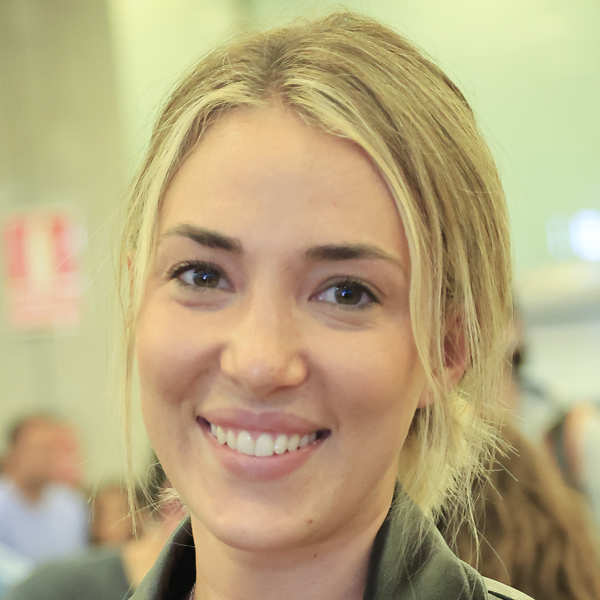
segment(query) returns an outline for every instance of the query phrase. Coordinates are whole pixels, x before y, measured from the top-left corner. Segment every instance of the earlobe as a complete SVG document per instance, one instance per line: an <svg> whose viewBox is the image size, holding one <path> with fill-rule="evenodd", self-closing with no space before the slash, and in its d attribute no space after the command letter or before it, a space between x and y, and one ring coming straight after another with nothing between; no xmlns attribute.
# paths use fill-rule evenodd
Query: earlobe
<svg viewBox="0 0 600 600"><path fill-rule="evenodd" d="M444 362L444 371L443 375L445 384L450 388L456 386L462 378L466 370L468 361L468 353L465 333L462 319L458 316L453 316L449 321L447 326L443 344Z"/></svg>
<svg viewBox="0 0 600 600"><path fill-rule="evenodd" d="M461 318L455 317L449 320L449 325L446 329L443 342L443 361L441 376L443 386L447 389L452 389L460 382L466 370L468 361L468 354L466 340ZM419 400L417 407L420 409L429 406L433 401L433 395L429 389L424 389Z"/></svg>
<svg viewBox="0 0 600 600"><path fill-rule="evenodd" d="M428 406L432 403L433 399L433 397L430 391L428 390L424 390L419 400L417 407L417 409L422 409Z"/></svg>

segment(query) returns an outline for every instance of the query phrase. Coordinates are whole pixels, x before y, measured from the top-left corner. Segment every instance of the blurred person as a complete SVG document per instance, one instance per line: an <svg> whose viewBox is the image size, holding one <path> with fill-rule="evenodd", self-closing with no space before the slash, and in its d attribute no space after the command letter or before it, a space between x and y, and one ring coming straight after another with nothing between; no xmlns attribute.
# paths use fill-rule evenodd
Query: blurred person
<svg viewBox="0 0 600 600"><path fill-rule="evenodd" d="M127 489L117 482L109 482L99 487L92 500L91 534L90 540L93 545L120 545L132 537L133 529L129 511Z"/></svg>
<svg viewBox="0 0 600 600"><path fill-rule="evenodd" d="M55 425L56 429L53 459L51 464L52 470L50 475L53 481L69 486L77 490L83 489L83 459L78 434L75 428L69 423L56 421Z"/></svg>
<svg viewBox="0 0 600 600"><path fill-rule="evenodd" d="M56 481L57 473L62 473L64 455L63 448L65 425L63 421L49 415L34 414L20 420L10 429L3 473L0 477L0 542L18 554L35 562L39 562L80 550L88 544L88 508L82 494L62 481Z"/></svg>
<svg viewBox="0 0 600 600"><path fill-rule="evenodd" d="M542 449L533 445L515 426L505 426L503 434L513 448L503 456L498 456L492 469L489 482L476 482L474 488L476 521L480 532L479 557L477 551L478 546L470 530L466 527L461 528L455 540L447 523L441 522L440 528L459 557L478 568L482 574L516 587L537 598L547 600L600 600L600 562L598 530L594 528L584 500L565 484L555 466Z"/></svg>
<svg viewBox="0 0 600 600"><path fill-rule="evenodd" d="M554 460L565 480L570 486L584 495L592 512L597 526L600 527L600 411L596 405L586 402L575 404L559 414L544 436L545 447Z"/></svg>
<svg viewBox="0 0 600 600"><path fill-rule="evenodd" d="M543 447L550 455L558 467L566 483L583 494L595 520L596 525L600 528L600 479L598 466L600 462L600 410L597 405L587 402L577 402L567 406L544 386L528 377L524 371L527 354L524 329L524 324L517 309L515 311L512 340L513 346L511 359L513 370L505 394L517 415L516 425L534 443Z"/></svg>
<svg viewBox="0 0 600 600"><path fill-rule="evenodd" d="M124 600L130 596L153 564L173 531L183 518L185 512L179 500L162 499L163 492L169 485L160 464L156 463L152 470L146 505L136 516L139 537L129 540L120 546L94 548L75 557L49 562L39 567L26 579L12 588L1 600Z"/></svg>
<svg viewBox="0 0 600 600"><path fill-rule="evenodd" d="M561 402L547 387L527 374L526 369L528 354L525 326L519 306L516 304L514 309L513 318L509 332L509 347L508 354L512 367L512 376L507 379L503 394L515 414L515 424L526 437L536 444L542 443L544 434L547 429L561 409Z"/></svg>

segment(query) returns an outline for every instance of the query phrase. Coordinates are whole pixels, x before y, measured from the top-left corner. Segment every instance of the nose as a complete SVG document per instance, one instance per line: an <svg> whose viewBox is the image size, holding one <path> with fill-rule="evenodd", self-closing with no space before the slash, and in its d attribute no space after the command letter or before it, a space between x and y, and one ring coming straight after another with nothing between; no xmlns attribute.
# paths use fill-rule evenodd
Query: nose
<svg viewBox="0 0 600 600"><path fill-rule="evenodd" d="M260 297L248 299L243 307L238 307L239 313L226 337L220 358L220 370L230 379L247 392L259 398L266 398L278 391L299 386L306 379L308 372L306 361L300 348L298 332L291 309Z"/></svg>

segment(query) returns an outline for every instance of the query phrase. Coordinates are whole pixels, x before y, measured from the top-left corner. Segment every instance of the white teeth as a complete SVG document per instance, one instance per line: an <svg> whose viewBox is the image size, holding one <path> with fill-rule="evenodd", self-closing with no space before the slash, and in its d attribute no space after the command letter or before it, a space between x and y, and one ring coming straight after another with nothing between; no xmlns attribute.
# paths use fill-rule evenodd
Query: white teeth
<svg viewBox="0 0 600 600"><path fill-rule="evenodd" d="M219 443L219 444L223 445L226 443L227 439L227 435L223 428L219 426L217 426L216 431L216 436ZM212 425L211 427L211 433L212 431Z"/></svg>
<svg viewBox="0 0 600 600"><path fill-rule="evenodd" d="M238 452L249 455L255 455L255 443L250 434L246 431L240 431L237 438L237 448Z"/></svg>
<svg viewBox="0 0 600 600"><path fill-rule="evenodd" d="M302 436L302 437L299 442L299 447L303 447L315 441L316 437L316 433L312 433L307 435Z"/></svg>
<svg viewBox="0 0 600 600"><path fill-rule="evenodd" d="M255 449L255 455L259 457L272 456L274 451L274 444L272 436L263 432L256 440Z"/></svg>
<svg viewBox="0 0 600 600"><path fill-rule="evenodd" d="M244 454L260 457L268 457L274 454L281 455L287 452L293 452L308 445L316 440L317 434L315 432L301 436L298 434L287 435L282 433L279 434L261 433L255 440L247 430L239 430L225 429L210 423L210 432L217 440L220 445L226 444L232 449Z"/></svg>
<svg viewBox="0 0 600 600"><path fill-rule="evenodd" d="M294 434L288 438L287 450L291 452L297 450L299 445L300 438L299 434Z"/></svg>
<svg viewBox="0 0 600 600"><path fill-rule="evenodd" d="M274 445L274 452L279 455L287 451L288 439L287 435L283 434L279 434L276 438Z"/></svg>
<svg viewBox="0 0 600 600"><path fill-rule="evenodd" d="M235 432L232 430L228 430L226 436L226 442L228 446L232 449L236 450L236 444L237 440Z"/></svg>

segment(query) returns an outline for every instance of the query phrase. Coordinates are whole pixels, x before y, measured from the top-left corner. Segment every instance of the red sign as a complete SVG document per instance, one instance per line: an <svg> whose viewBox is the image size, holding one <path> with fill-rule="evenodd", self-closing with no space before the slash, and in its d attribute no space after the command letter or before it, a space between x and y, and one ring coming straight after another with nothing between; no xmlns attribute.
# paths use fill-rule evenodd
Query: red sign
<svg viewBox="0 0 600 600"><path fill-rule="evenodd" d="M16 328L27 330L75 325L79 323L82 288L79 262L82 237L82 229L69 214L56 210L39 210L15 215L5 221L3 229L3 250L5 266L5 296L8 321Z"/></svg>

